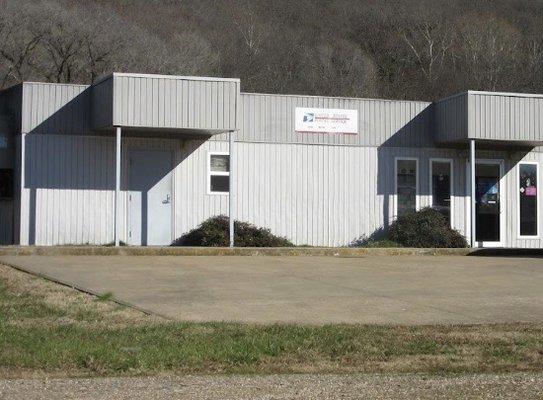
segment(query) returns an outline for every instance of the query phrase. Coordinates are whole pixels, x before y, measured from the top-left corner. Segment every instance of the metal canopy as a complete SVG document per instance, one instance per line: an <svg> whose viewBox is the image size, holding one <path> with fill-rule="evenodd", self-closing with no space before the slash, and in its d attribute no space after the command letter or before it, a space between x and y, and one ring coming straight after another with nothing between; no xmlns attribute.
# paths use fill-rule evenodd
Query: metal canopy
<svg viewBox="0 0 543 400"><path fill-rule="evenodd" d="M543 145L543 95L514 93L468 91L434 102L434 127L435 143L444 145L467 144L472 139L487 147L495 146L499 147L512 146L518 148L530 148Z"/></svg>

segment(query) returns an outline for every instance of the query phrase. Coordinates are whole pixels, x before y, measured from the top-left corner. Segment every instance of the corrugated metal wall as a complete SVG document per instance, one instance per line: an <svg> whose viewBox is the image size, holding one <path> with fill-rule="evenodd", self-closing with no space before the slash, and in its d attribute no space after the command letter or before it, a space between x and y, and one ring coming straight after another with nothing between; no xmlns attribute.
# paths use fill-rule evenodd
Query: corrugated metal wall
<svg viewBox="0 0 543 400"><path fill-rule="evenodd" d="M90 89L85 85L38 83L23 83L21 133L85 135L91 133L90 122Z"/></svg>
<svg viewBox="0 0 543 400"><path fill-rule="evenodd" d="M133 127L195 129L224 131L237 129L236 120L236 111L239 98L239 89L240 85L238 80L202 79L194 79L171 76L141 76L129 74L114 74L113 79L113 121L114 125Z"/></svg>
<svg viewBox="0 0 543 400"><path fill-rule="evenodd" d="M13 244L13 207L14 205L12 200L0 200L0 245L6 245Z"/></svg>
<svg viewBox="0 0 543 400"><path fill-rule="evenodd" d="M470 92L469 99L469 137L488 140L503 140L537 142L543 141L543 96L497 94L474 92Z"/></svg>
<svg viewBox="0 0 543 400"><path fill-rule="evenodd" d="M509 145L515 145L515 141L521 144L543 142L543 96L524 94L496 93L469 91L469 92L453 96L435 103L435 138L438 143L446 143L465 142L469 139L475 139L493 141L510 141Z"/></svg>
<svg viewBox="0 0 543 400"><path fill-rule="evenodd" d="M99 129L108 128L113 126L113 77L109 77L94 85L91 90L91 125L93 129Z"/></svg>
<svg viewBox="0 0 543 400"><path fill-rule="evenodd" d="M22 191L21 230L21 244L51 245L70 244L105 244L113 242L115 142L114 138L87 136L40 135L26 135L25 154L25 183ZM202 142L186 142L181 140L127 138L122 141L122 204L126 203L126 193L129 174L128 154L131 149L154 149L171 150L176 161L174 172L174 185L176 193L174 232L182 232L188 226L197 225L208 216L227 212L227 196L214 197L206 195L207 152L197 151ZM121 225L121 239L126 241L127 214L123 205L120 212L123 216ZM207 142L210 148L222 149L228 144L221 142Z"/></svg>
<svg viewBox="0 0 543 400"><path fill-rule="evenodd" d="M241 122L241 130L237 136L240 141L272 142L277 143L345 144L363 146L433 147L431 124L430 103L424 102L337 98L306 96L250 94L242 93L240 110ZM348 135L316 133L301 133L295 132L295 107L336 108L358 110L359 124L359 135Z"/></svg>
<svg viewBox="0 0 543 400"><path fill-rule="evenodd" d="M437 143L453 143L465 140L468 136L468 93L463 93L446 98L434 103L434 137Z"/></svg>
<svg viewBox="0 0 543 400"><path fill-rule="evenodd" d="M13 129L13 134L20 132L21 126L22 100L23 84L19 84L4 90L0 92L0 114L6 114L10 116L13 120L14 124Z"/></svg>
<svg viewBox="0 0 543 400"><path fill-rule="evenodd" d="M520 238L518 215L519 199L518 174L519 174L518 163L516 160L506 160L505 165L505 175L503 185L505 190L501 197L505 200L505 205L504 209L506 217L506 222L505 231L508 232L503 245L507 247L524 248L539 248L543 247L543 202L539 198L538 220L538 224L539 239L532 239ZM543 153L534 151L525 155L521 161L534 161L539 163L538 173L539 185L538 196L542 196L541 188L542 183L543 163Z"/></svg>
<svg viewBox="0 0 543 400"><path fill-rule="evenodd" d="M419 161L419 207L431 205L429 163L431 158L452 158L454 167L453 222L455 228L465 234L469 199L466 195L466 154L459 151L443 149L283 144L236 143L237 199L238 218L271 229L274 233L285 236L298 244L325 246L342 246L362 235L370 235L394 217L394 157L417 157ZM114 159L114 139L98 137L74 137L55 135L28 135L26 184L23 193L22 243L49 244L103 244L113 241ZM128 138L123 140L123 197L128 177L128 152L132 149L170 149L174 154L174 234L175 238L196 226L207 217L228 213L228 195L207 195L207 163L208 151L228 151L228 143L220 141L194 141ZM505 245L517 247L542 247L543 239L518 239L517 214L518 197L516 161L508 159L506 153L486 151L477 153L480 158L501 158L505 160L506 174L502 183L502 196L506 214ZM543 152L530 152L524 159L543 163ZM124 219L120 230L125 241L127 216L123 208Z"/></svg>
<svg viewBox="0 0 543 400"><path fill-rule="evenodd" d="M113 240L114 173L115 169L114 152L114 139L105 138L55 135L30 135L26 135L24 188L22 194L21 232L24 244L50 245L57 244L92 244L107 243Z"/></svg>

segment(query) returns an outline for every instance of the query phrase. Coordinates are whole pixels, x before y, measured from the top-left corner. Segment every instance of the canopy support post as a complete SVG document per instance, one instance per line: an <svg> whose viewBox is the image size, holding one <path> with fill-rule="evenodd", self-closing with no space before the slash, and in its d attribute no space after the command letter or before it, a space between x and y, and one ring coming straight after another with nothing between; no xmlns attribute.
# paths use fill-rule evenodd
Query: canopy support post
<svg viewBox="0 0 543 400"><path fill-rule="evenodd" d="M235 192L236 194L235 185L235 152L234 131L229 131L229 247L234 247L234 237L235 233L234 229L235 213Z"/></svg>
<svg viewBox="0 0 543 400"><path fill-rule="evenodd" d="M475 169L476 159L476 153L475 140L471 139L470 142L470 200L471 204L470 211L471 235L471 247L475 247L476 241L476 194L475 175L476 167Z"/></svg>
<svg viewBox="0 0 543 400"><path fill-rule="evenodd" d="M116 248L120 245L120 236L119 238L120 230L120 204L121 200L120 196L121 180L121 127L116 127L116 150L115 189L114 221L114 238Z"/></svg>

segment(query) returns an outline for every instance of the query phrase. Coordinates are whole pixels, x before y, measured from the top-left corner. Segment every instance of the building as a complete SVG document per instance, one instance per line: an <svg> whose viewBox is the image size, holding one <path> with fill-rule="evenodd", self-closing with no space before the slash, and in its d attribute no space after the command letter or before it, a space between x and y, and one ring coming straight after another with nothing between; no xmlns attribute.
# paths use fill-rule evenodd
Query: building
<svg viewBox="0 0 543 400"><path fill-rule="evenodd" d="M24 245L102 244L122 241L132 245L166 245L212 215L224 214L268 228L300 245L344 246L360 236L369 236L385 228L397 216L427 206L437 207L474 246L542 247L540 207L538 188L543 139L543 95L467 91L436 102L406 101L240 93L240 80L231 79L113 73L90 86L25 82L0 92L0 241Z"/></svg>

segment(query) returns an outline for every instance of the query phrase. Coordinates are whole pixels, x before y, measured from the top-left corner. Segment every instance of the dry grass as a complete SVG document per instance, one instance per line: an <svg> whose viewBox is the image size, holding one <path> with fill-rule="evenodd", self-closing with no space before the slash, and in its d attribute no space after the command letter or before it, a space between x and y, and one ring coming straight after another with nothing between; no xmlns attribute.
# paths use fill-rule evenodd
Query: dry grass
<svg viewBox="0 0 543 400"><path fill-rule="evenodd" d="M543 324L476 325L464 326L411 326L337 325L317 326L271 325L267 326L227 323L179 323L169 322L114 303L106 296L98 298L0 265L0 375L10 377L48 375L92 376L172 373L279 373L396 372L455 373L537 371L543 370Z"/></svg>
<svg viewBox="0 0 543 400"><path fill-rule="evenodd" d="M4 265L0 265L0 283L10 296L2 299L2 315L7 323L21 327L54 326L76 324L94 329L111 328L119 328L138 325L164 322L161 318L147 315L139 311L116 303L112 301L102 301L98 298L68 287L57 284L38 277L33 276ZM37 307L51 311L39 315L30 311ZM28 312L21 313L21 309L26 307Z"/></svg>

